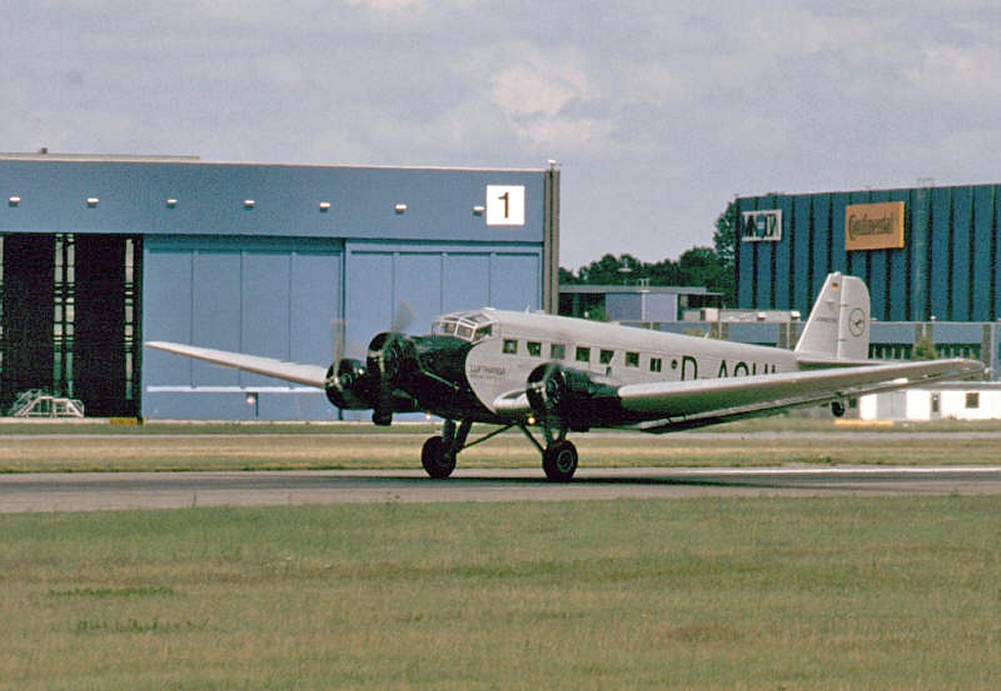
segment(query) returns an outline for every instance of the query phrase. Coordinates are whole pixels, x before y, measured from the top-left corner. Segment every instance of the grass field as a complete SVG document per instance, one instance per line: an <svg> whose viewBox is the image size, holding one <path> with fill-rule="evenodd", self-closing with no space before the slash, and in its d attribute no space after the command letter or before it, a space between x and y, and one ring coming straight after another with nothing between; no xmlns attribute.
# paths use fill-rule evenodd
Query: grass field
<svg viewBox="0 0 1001 691"><path fill-rule="evenodd" d="M418 468L423 439L437 430L431 425L400 425L374 434L369 425L149 425L137 428L117 428L106 425L0 425L0 472L175 470ZM924 425L912 428L877 428L860 440L855 430L838 429L830 422L779 419L712 428L730 434L638 435L600 433L573 435L583 467L688 466L770 466L806 463L908 465L1001 464L1001 423ZM464 467L539 467L539 456L519 432L513 431L462 452L458 463ZM932 439L909 431L932 432L946 437ZM975 435L950 434L973 431Z"/></svg>
<svg viewBox="0 0 1001 691"><path fill-rule="evenodd" d="M453 505L363 505L0 516L0 689L541 689L673 688L686 689L1001 689L1001 509L997 497L736 499ZM420 445L431 426L398 426L386 434L356 436L367 426L151 425L136 429L86 425L4 425L0 425L0 472L38 471L311 468L419 468ZM1001 458L996 425L920 426L939 437L884 431L858 438L821 423L782 420L717 428L733 434L642 437L600 434L576 436L583 465L779 465L796 463L997 464ZM461 465L538 467L537 453L515 433L463 452ZM792 429L806 434L751 434ZM986 433L950 437L950 430Z"/></svg>
<svg viewBox="0 0 1001 691"><path fill-rule="evenodd" d="M996 498L704 499L636 502L468 505L381 505L0 516L0 687L18 689L317 689L321 688L548 689L666 688L703 689L995 689L1001 687L1001 512Z"/></svg>

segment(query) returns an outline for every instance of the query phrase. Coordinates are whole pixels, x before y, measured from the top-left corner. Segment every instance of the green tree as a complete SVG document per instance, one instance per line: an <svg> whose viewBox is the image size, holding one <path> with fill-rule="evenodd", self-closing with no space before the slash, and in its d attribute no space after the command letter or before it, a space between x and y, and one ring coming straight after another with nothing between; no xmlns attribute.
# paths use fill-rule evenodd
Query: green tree
<svg viewBox="0 0 1001 691"><path fill-rule="evenodd" d="M914 346L911 359L917 361L930 360L934 360L937 356L934 340L926 336L923 336L917 340Z"/></svg>
<svg viewBox="0 0 1001 691"><path fill-rule="evenodd" d="M737 229L737 208L735 202L730 202L717 219L713 239L714 247L695 247L683 253L678 260L666 259L653 263L642 262L628 253L618 256L608 253L575 272L560 268L560 283L566 285L634 285L645 279L651 286L673 286L704 287L711 291L721 293L724 305L735 305L735 264Z"/></svg>
<svg viewBox="0 0 1001 691"><path fill-rule="evenodd" d="M581 282L573 272L563 267L559 267L559 285L577 285Z"/></svg>
<svg viewBox="0 0 1001 691"><path fill-rule="evenodd" d="M620 285L624 282L632 283L641 278L647 278L646 265L631 255L627 254L617 257L609 253L579 270L577 276L580 283L590 285Z"/></svg>
<svg viewBox="0 0 1001 691"><path fill-rule="evenodd" d="M735 201L731 201L717 219L715 232L713 237L715 253L721 270L718 278L716 290L723 294L723 304L732 306L736 304L736 255L738 222L737 207Z"/></svg>
<svg viewBox="0 0 1001 691"><path fill-rule="evenodd" d="M682 254L678 262L678 277L680 285L691 286L702 286L714 291L718 290L718 285L722 268L715 252L709 247L695 247Z"/></svg>
<svg viewBox="0 0 1001 691"><path fill-rule="evenodd" d="M673 260L666 258L649 266L648 273L650 280L650 284L656 286L672 286L680 284L680 275L678 263Z"/></svg>

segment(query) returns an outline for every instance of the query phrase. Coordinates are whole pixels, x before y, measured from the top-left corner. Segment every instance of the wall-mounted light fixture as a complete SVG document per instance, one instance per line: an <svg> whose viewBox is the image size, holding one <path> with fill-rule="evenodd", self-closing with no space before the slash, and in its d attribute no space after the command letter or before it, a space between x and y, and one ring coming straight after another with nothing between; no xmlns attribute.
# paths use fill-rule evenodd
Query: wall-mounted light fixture
<svg viewBox="0 0 1001 691"><path fill-rule="evenodd" d="M8 198L8 203L10 207L18 207L21 202L21 197L17 196L12 196Z"/></svg>
<svg viewBox="0 0 1001 691"><path fill-rule="evenodd" d="M89 197L85 200L88 207L93 208L97 207L100 201L100 199L96 197Z"/></svg>
<svg viewBox="0 0 1001 691"><path fill-rule="evenodd" d="M243 204L244 208L247 209L253 209L256 205L256 201L252 199L246 199Z"/></svg>
<svg viewBox="0 0 1001 691"><path fill-rule="evenodd" d="M473 207L473 215L477 217L482 217L485 212L485 207L480 205Z"/></svg>
<svg viewBox="0 0 1001 691"><path fill-rule="evenodd" d="M168 198L166 201L166 206L169 208L174 208L178 205L178 200L175 198Z"/></svg>
<svg viewBox="0 0 1001 691"><path fill-rule="evenodd" d="M324 213L329 211L331 207L331 203L326 201L324 201L319 203L319 210Z"/></svg>
<svg viewBox="0 0 1001 691"><path fill-rule="evenodd" d="M253 408L255 419L259 417L260 405L260 398L258 392L248 392L245 399L247 406Z"/></svg>
<svg viewBox="0 0 1001 691"><path fill-rule="evenodd" d="M397 203L394 208L396 214L400 215L405 213L408 208L407 204L403 203Z"/></svg>

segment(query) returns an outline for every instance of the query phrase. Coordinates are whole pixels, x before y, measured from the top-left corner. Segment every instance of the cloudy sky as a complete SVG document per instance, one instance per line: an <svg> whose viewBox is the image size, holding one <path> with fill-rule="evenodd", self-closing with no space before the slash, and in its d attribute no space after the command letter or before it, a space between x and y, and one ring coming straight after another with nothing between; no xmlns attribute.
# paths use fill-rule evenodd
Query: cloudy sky
<svg viewBox="0 0 1001 691"><path fill-rule="evenodd" d="M576 0L159 0L22 0L0 8L1 93L0 151L143 154L189 154L216 161L543 168L553 158L562 164L562 265L575 268L611 251L655 261L710 242L715 219L733 197L774 191L797 192L912 186L920 179L943 184L1001 182L1001 5L992 0L732 1L628 0L595 4Z"/></svg>

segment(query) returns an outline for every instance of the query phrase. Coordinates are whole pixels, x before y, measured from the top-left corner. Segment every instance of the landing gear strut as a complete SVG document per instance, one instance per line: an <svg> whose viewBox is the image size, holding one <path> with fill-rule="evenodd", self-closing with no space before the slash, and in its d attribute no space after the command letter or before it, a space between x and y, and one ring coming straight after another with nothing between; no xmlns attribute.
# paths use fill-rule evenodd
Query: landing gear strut
<svg viewBox="0 0 1001 691"><path fill-rule="evenodd" d="M512 424L499 428L472 442L466 443L472 426L472 421L457 422L445 419L441 436L431 437L425 441L422 450L422 465L429 476L434 479L444 479L450 477L456 466L456 456L466 447L481 443L516 426ZM517 425L542 455L542 463L547 479L553 482L568 482L575 473L578 463L578 454L575 446L565 438L568 430L564 425L555 426L544 424L543 431L546 441L545 447L534 437L524 422Z"/></svg>
<svg viewBox="0 0 1001 691"><path fill-rule="evenodd" d="M422 448L422 465L429 476L433 479L444 479L450 477L456 466L456 457L465 445L472 423L468 421L462 421L458 428L453 420L446 420L443 426L442 436L437 436L427 439Z"/></svg>
<svg viewBox="0 0 1001 691"><path fill-rule="evenodd" d="M543 431L546 441L545 448L539 443L524 424L519 427L525 435L541 453L543 469L549 481L564 483L570 481L576 471L578 463L578 455L575 445L566 439L567 429L563 424L554 428L551 424L543 423Z"/></svg>

